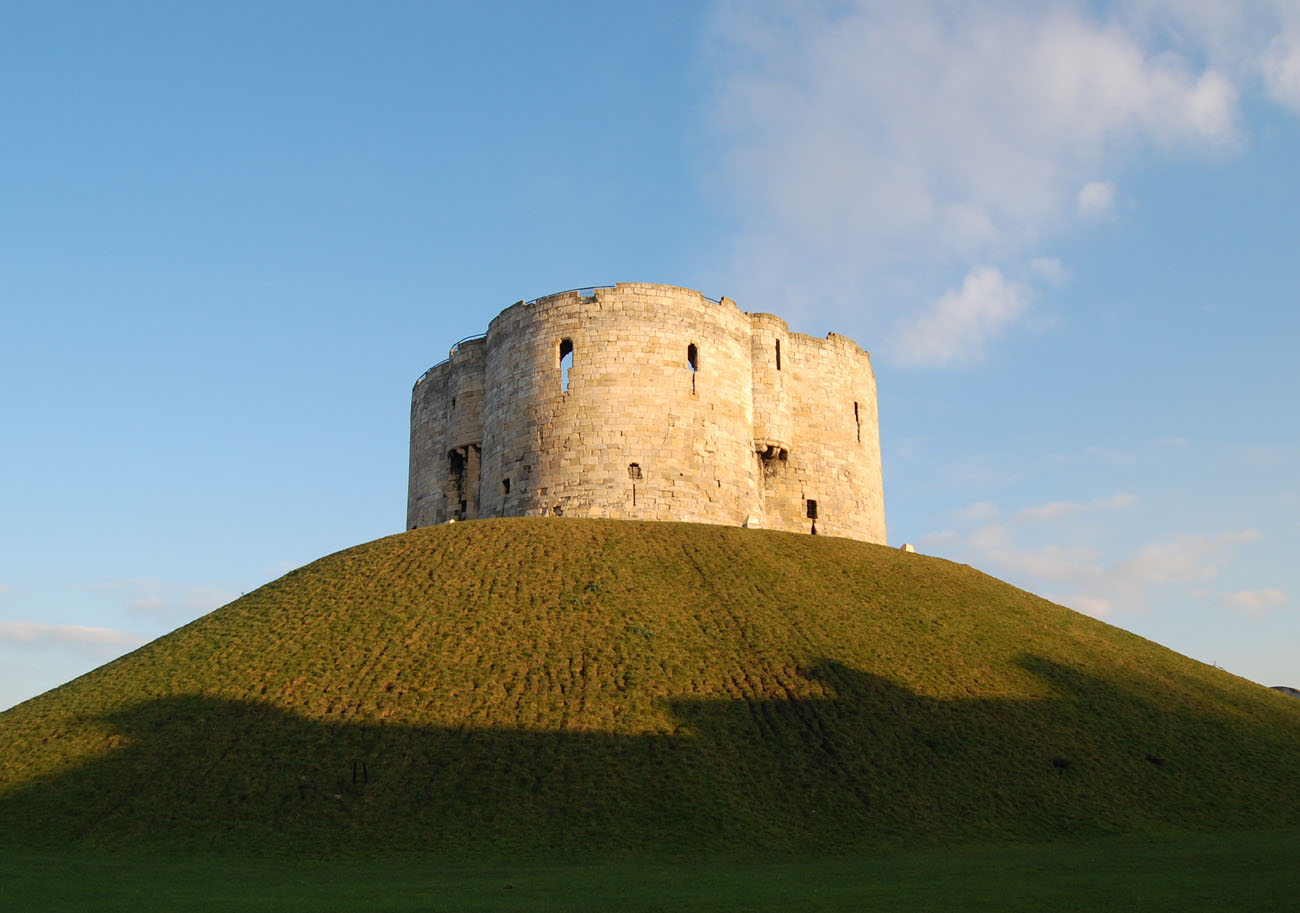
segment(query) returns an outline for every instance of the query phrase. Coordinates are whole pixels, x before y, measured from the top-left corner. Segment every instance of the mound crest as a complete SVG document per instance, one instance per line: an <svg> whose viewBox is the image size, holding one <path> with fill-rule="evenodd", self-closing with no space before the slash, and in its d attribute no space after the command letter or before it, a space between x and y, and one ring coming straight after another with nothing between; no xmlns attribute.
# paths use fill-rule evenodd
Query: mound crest
<svg viewBox="0 0 1300 913"><path fill-rule="evenodd" d="M965 566L854 541L701 525L563 519L482 521L411 531L325 557L71 683L0 715L0 815L12 840L41 843L232 845L328 852L406 848L448 852L603 853L776 850L951 839L1019 839L1103 831L1300 824L1300 703L1028 594Z"/></svg>

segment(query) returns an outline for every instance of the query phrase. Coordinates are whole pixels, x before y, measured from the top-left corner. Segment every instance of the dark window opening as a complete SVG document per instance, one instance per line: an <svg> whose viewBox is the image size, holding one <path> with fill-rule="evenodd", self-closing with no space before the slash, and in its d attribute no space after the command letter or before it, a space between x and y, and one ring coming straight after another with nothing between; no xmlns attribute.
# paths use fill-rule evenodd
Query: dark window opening
<svg viewBox="0 0 1300 913"><path fill-rule="evenodd" d="M502 480L502 494L507 496L510 492L511 488L511 481L508 477Z"/></svg>
<svg viewBox="0 0 1300 913"><path fill-rule="evenodd" d="M859 404L856 400L853 405L854 411L854 416L856 427L857 442L861 443L861 420L859 410Z"/></svg>
<svg viewBox="0 0 1300 913"><path fill-rule="evenodd" d="M699 356L698 347L693 343L688 345L687 356L688 364L692 373L691 380L691 390L692 394L696 394L696 380L695 376L699 368Z"/></svg>
<svg viewBox="0 0 1300 913"><path fill-rule="evenodd" d="M444 488L444 495L455 520L464 520L477 516L480 461L480 450L479 445L473 443L453 449L448 452L448 473Z"/></svg>
<svg viewBox="0 0 1300 913"><path fill-rule="evenodd" d="M574 346L571 339L563 339L560 343L559 350L559 354L561 374L561 392L569 392L570 377L573 361Z"/></svg>
<svg viewBox="0 0 1300 913"><path fill-rule="evenodd" d="M633 462L629 464L628 472L631 479L636 480L642 479L642 470L638 463Z"/></svg>
<svg viewBox="0 0 1300 913"><path fill-rule="evenodd" d="M451 408L453 411L456 407L456 398L452 396L450 403Z"/></svg>
<svg viewBox="0 0 1300 913"><path fill-rule="evenodd" d="M466 491L467 457L466 451L459 449L449 451L449 474L452 485L453 500L460 502L456 518L460 520L466 519L467 503L465 497Z"/></svg>
<svg viewBox="0 0 1300 913"><path fill-rule="evenodd" d="M775 345L775 360L776 370L781 371L781 345L780 340L776 340Z"/></svg>
<svg viewBox="0 0 1300 913"><path fill-rule="evenodd" d="M786 467L785 465L788 460L788 451L775 445L769 445L763 450L758 452L764 478L774 478L783 473Z"/></svg>
<svg viewBox="0 0 1300 913"><path fill-rule="evenodd" d="M817 501L813 499L808 499L806 503L806 514L808 519L815 520L818 518L818 514Z"/></svg>

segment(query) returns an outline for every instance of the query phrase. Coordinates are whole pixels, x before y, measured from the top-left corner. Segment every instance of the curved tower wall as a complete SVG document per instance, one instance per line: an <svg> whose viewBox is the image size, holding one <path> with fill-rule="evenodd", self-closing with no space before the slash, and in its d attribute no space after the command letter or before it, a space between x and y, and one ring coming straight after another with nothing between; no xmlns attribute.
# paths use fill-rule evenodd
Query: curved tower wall
<svg viewBox="0 0 1300 913"><path fill-rule="evenodd" d="M810 531L814 520L819 533L882 543L886 542L876 389L869 356L850 339L834 333L823 339L795 333L789 335L789 358L783 350L782 373L790 394L792 443L786 461L758 458L764 483L765 526L790 531Z"/></svg>
<svg viewBox="0 0 1300 913"><path fill-rule="evenodd" d="M790 399L787 395L785 381L789 372L790 336L788 326L784 320L771 314L750 314L751 332L751 366L754 406L753 438L755 450L779 458L780 452L790 450L792 438L792 411Z"/></svg>
<svg viewBox="0 0 1300 913"><path fill-rule="evenodd" d="M411 459L408 489L408 528L442 522L450 518L467 519L478 515L479 507L481 449L483 439L484 339L464 341L452 350L447 360L432 368L417 382L412 395L411 437Z"/></svg>
<svg viewBox="0 0 1300 913"><path fill-rule="evenodd" d="M655 285L621 284L585 298L573 291L509 308L491 323L487 340L482 516L586 516L689 520L709 515L722 523L743 523L756 490L746 464L750 449L750 392L748 319L733 306L716 304L694 291ZM560 354L566 340L572 345L572 363L565 391ZM687 354L695 345L696 369L692 371Z"/></svg>
<svg viewBox="0 0 1300 913"><path fill-rule="evenodd" d="M868 356L849 339L833 334L824 340L789 332L785 322L773 315L743 313L728 299L716 303L689 289L628 282L583 294L573 291L513 305L492 321L485 338L461 344L446 361L425 373L413 392L408 528L459 519L492 516L580 516L695 521L815 532L885 542L874 376ZM572 364L565 383L561 354L571 350ZM776 366L776 342L781 342L781 369Z"/></svg>

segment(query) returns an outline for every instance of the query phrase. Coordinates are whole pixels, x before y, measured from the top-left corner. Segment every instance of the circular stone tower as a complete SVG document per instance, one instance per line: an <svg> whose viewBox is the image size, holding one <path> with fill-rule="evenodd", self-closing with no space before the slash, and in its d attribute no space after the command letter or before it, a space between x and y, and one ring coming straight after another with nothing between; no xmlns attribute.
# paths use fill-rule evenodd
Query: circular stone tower
<svg viewBox="0 0 1300 913"><path fill-rule="evenodd" d="M491 322L486 336L457 344L448 359L422 375L413 390L407 528L460 519L507 516L578 516L692 521L813 532L884 543L885 533L875 382L868 355L849 339L831 333L825 340L790 332L784 321L767 314L746 314L728 299L713 301L690 289L622 282L616 286L570 291L512 305Z"/></svg>

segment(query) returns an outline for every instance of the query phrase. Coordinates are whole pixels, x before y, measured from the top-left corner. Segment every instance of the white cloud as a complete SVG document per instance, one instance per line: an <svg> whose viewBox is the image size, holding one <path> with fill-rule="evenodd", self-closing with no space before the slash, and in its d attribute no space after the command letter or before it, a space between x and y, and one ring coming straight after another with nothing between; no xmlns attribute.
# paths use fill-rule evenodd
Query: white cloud
<svg viewBox="0 0 1300 913"><path fill-rule="evenodd" d="M1013 543L1013 536L1008 528L1000 524L988 524L977 528L970 533L968 539L970 546L978 550L987 551L1000 551L1010 549Z"/></svg>
<svg viewBox="0 0 1300 913"><path fill-rule="evenodd" d="M146 641L138 635L104 628L19 621L0 622L0 641L29 647L50 647L61 646L79 648L88 648L95 652L111 651L115 653L141 646Z"/></svg>
<svg viewBox="0 0 1300 913"><path fill-rule="evenodd" d="M159 616L172 619L197 617L231 601L236 595L216 586L189 586L151 578L126 578L86 584L84 588L107 591L119 595L121 608L132 613L149 616Z"/></svg>
<svg viewBox="0 0 1300 913"><path fill-rule="evenodd" d="M1227 73L1240 84L1258 78L1274 101L1300 113L1300 6L1293 0L1236 0L1230 3L1219 0L1127 0L1120 8L1127 27L1139 33L1168 35L1173 42L1203 55L1216 69Z"/></svg>
<svg viewBox="0 0 1300 913"><path fill-rule="evenodd" d="M1049 545L1034 547L1025 547L1008 540L997 548L989 550L987 556L989 560L1012 573L1055 584L1070 583L1094 579L1103 572L1098 566L1099 553L1090 548ZM978 542L972 540L972 545L979 546Z"/></svg>
<svg viewBox="0 0 1300 913"><path fill-rule="evenodd" d="M1061 603L1080 612L1099 618L1107 618L1112 614L1113 606L1109 599L1083 594L1073 594L1060 599Z"/></svg>
<svg viewBox="0 0 1300 913"><path fill-rule="evenodd" d="M950 292L939 299L928 311L910 319L900 321L896 328L895 345L898 356L903 362L916 365L948 365L971 361L982 356L987 343L1001 336L1008 325L1029 308L1028 289L1005 278L999 270L980 266L968 273L960 291Z"/></svg>
<svg viewBox="0 0 1300 913"><path fill-rule="evenodd" d="M1133 505L1137 500L1136 496L1128 493L1118 493L1110 496L1086 502L1070 501L1057 501L1025 508L1016 514L1016 519L1020 521L1035 522L1054 521L1070 515L1086 512L1123 509Z"/></svg>
<svg viewBox="0 0 1300 913"><path fill-rule="evenodd" d="M1218 598L1220 605L1231 610L1257 617L1269 610L1283 605L1288 601L1285 592L1277 588L1240 590L1234 593L1222 593Z"/></svg>
<svg viewBox="0 0 1300 913"><path fill-rule="evenodd" d="M1147 542L1123 555L1106 555L1111 533L1078 522L1085 515L1121 511L1138 502L1136 495L1122 492L1086 501L1060 500L1023 508L998 521L1006 513L986 500L955 513L956 528L917 539L947 555L976 566L1077 609L1099 617L1144 609L1154 592L1177 593L1180 598L1203 601L1217 598L1205 586L1232 563L1239 548L1261 537L1255 529L1228 531L1210 535L1182 535ZM1279 590L1251 590L1217 596L1219 604L1241 611L1262 611L1277 603Z"/></svg>
<svg viewBox="0 0 1300 913"><path fill-rule="evenodd" d="M1182 583L1215 577L1231 559L1236 546L1257 539L1260 534L1254 530L1220 533L1216 536L1184 535L1165 541L1149 543L1132 556L1116 565L1111 575L1116 579L1159 584Z"/></svg>
<svg viewBox="0 0 1300 913"><path fill-rule="evenodd" d="M1031 260L1029 265L1031 270L1051 285L1060 287L1070 279L1069 271L1064 268L1059 259L1042 257Z"/></svg>
<svg viewBox="0 0 1300 913"><path fill-rule="evenodd" d="M1083 4L942 3L937 0L772 0L722 3L713 30L719 81L710 123L721 140L709 146L720 183L731 190L731 212L741 228L733 274L769 300L782 297L792 310L841 296L845 281L879 289L892 271L924 264L937 277L981 263L998 265L1078 218L1079 190L1100 172L1116 173L1136 158L1180 147L1206 151L1234 148L1242 134L1238 98L1247 72L1228 57L1206 57L1216 18L1208 11L1193 28L1184 29L1177 8L1137 3ZM947 363L957 342L945 337L920 349L917 363ZM1113 185L1101 184L1086 194L1088 208L1114 198ZM1249 48L1262 49L1274 32L1250 33ZM995 314L1000 328L1024 311Z"/></svg>
<svg viewBox="0 0 1300 913"><path fill-rule="evenodd" d="M989 501L980 501L961 509L957 513L958 518L970 522L985 522L998 516L1000 512L998 506Z"/></svg>
<svg viewBox="0 0 1300 913"><path fill-rule="evenodd" d="M1288 33L1276 35L1261 58L1261 68L1270 94L1280 103L1300 113L1300 24Z"/></svg>
<svg viewBox="0 0 1300 913"><path fill-rule="evenodd" d="M1108 182L1091 181L1085 184L1079 191L1077 197L1077 206L1079 214L1086 217L1096 217L1107 213L1113 208L1115 197L1115 184Z"/></svg>

